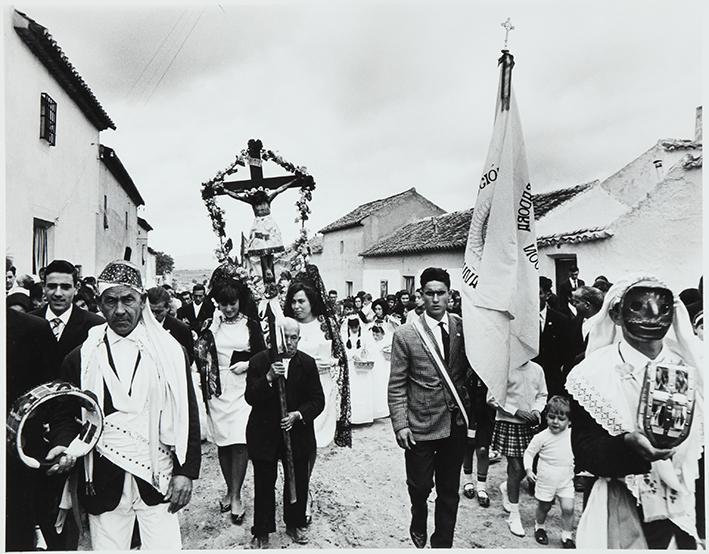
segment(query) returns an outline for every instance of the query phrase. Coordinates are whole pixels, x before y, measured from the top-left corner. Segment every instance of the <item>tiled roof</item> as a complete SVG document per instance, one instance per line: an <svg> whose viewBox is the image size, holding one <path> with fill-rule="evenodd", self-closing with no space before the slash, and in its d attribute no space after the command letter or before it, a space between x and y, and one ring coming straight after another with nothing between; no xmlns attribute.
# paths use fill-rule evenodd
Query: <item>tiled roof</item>
<svg viewBox="0 0 709 554"><path fill-rule="evenodd" d="M596 227L598 228L581 229L565 233L550 235L537 238L537 247L540 248L548 246L552 246L565 243L576 243L587 242L604 239L613 236L613 231L608 228Z"/></svg>
<svg viewBox="0 0 709 554"><path fill-rule="evenodd" d="M114 150L101 144L99 150L100 159L132 200L137 206L144 205L145 203L136 186Z"/></svg>
<svg viewBox="0 0 709 554"><path fill-rule="evenodd" d="M586 190L599 181L591 181L570 187L549 192L536 194L533 197L535 220L538 220L544 216L550 211L580 193Z"/></svg>
<svg viewBox="0 0 709 554"><path fill-rule="evenodd" d="M661 139L658 144L667 151L680 150L692 150L702 148L702 144L703 143L688 139Z"/></svg>
<svg viewBox="0 0 709 554"><path fill-rule="evenodd" d="M703 157L702 153L696 154L688 153L681 161L683 169L688 169L701 168L702 166Z"/></svg>
<svg viewBox="0 0 709 554"><path fill-rule="evenodd" d="M72 99L93 125L100 131L108 128L115 129L115 125L103 108L91 90L68 59L46 28L42 26L21 12L15 10L13 18L13 26L19 36Z"/></svg>
<svg viewBox="0 0 709 554"><path fill-rule="evenodd" d="M141 217L137 217L137 220L140 227L149 232L153 230L152 226L143 218Z"/></svg>
<svg viewBox="0 0 709 554"><path fill-rule="evenodd" d="M417 195L416 188L412 188L392 196L370 202L359 206L344 216L329 224L318 232L322 233L326 233L357 226L368 216L392 203L405 197ZM439 208L434 204L429 202L432 207Z"/></svg>
<svg viewBox="0 0 709 554"><path fill-rule="evenodd" d="M464 249L466 244L473 210L469 209L423 219L404 226L379 241L363 252L362 256L384 256L399 254L432 251L458 250ZM591 186L594 182L590 182L551 192L534 195L533 200L536 220L546 215L549 211L565 202Z"/></svg>

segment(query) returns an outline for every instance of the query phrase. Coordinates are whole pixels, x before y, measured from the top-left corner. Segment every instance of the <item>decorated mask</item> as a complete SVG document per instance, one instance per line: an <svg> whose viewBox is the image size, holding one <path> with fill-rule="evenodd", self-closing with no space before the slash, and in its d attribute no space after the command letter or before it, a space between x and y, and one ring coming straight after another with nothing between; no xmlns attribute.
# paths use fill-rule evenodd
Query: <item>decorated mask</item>
<svg viewBox="0 0 709 554"><path fill-rule="evenodd" d="M662 340L668 332L673 320L673 297L672 292L665 288L658 287L636 286L627 290L621 302L622 327L633 337L639 340L648 341Z"/></svg>

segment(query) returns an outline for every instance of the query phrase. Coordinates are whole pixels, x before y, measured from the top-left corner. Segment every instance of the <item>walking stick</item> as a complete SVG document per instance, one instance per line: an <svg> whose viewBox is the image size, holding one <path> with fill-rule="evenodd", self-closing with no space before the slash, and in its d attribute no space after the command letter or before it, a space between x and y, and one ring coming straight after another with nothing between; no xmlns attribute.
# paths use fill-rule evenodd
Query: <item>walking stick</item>
<svg viewBox="0 0 709 554"><path fill-rule="evenodd" d="M285 471L289 484L289 491L290 505L297 502L294 465L290 432L283 429L282 431L285 451ZM268 322L270 342L270 362L281 361L283 356L278 352L275 321L275 315L267 303L266 312ZM285 377L281 375L276 379L278 390L281 419L287 415L286 387Z"/></svg>

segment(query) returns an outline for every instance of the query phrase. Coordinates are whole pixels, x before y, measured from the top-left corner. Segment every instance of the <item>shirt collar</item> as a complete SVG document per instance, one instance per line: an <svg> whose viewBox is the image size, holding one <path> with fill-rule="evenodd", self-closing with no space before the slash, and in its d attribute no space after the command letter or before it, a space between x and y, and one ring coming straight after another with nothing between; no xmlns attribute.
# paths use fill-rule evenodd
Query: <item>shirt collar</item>
<svg viewBox="0 0 709 554"><path fill-rule="evenodd" d="M141 321L130 334L124 337L117 334L107 325L106 335L110 345L113 345L121 341L129 341L137 344L146 341L145 325Z"/></svg>
<svg viewBox="0 0 709 554"><path fill-rule="evenodd" d="M668 357L669 353L667 347L663 344L662 349L656 358L653 360L649 358L633 347L622 337L619 344L619 351L625 362L633 366L632 374L638 382L642 382L647 364L651 362L659 362Z"/></svg>
<svg viewBox="0 0 709 554"><path fill-rule="evenodd" d="M546 321L547 308L546 303L543 308L540 311L540 320L544 322Z"/></svg>
<svg viewBox="0 0 709 554"><path fill-rule="evenodd" d="M67 325L73 309L73 303L63 314L57 315L54 313L49 305L47 305L46 320L51 321L58 318L62 321L65 326Z"/></svg>
<svg viewBox="0 0 709 554"><path fill-rule="evenodd" d="M424 315L426 323L432 330L438 328L441 322L444 324L443 327L449 333L449 318L447 312L443 318L439 321L431 317L424 311Z"/></svg>

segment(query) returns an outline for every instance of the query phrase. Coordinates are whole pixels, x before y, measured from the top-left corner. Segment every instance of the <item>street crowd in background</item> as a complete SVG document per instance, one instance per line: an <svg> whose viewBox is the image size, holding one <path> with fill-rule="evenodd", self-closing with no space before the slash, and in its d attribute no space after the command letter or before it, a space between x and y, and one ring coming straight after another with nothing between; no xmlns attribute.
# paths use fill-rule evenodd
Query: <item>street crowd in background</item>
<svg viewBox="0 0 709 554"><path fill-rule="evenodd" d="M78 496L88 507L93 549L181 545L175 513L190 500L191 481L199 475L199 439L215 442L226 491L214 506L240 526L248 513L240 494L252 460L255 497L251 530L256 547L268 547L268 535L276 530L274 490L277 460L286 460L281 431L290 431L297 503L283 503L286 532L297 544L307 544L315 491L309 486L319 449L330 444L351 445L351 427L390 416L398 444L405 450L408 489L411 500L411 540L416 547L426 546L426 500L436 480L436 528L430 546L451 547L460 491L486 509L491 505L487 482L489 464L506 458L508 479L499 484L511 534L525 536L518 505L523 482L538 501L532 533L539 544L550 544L544 521L557 498L562 512L561 546L574 549L574 493L582 491L584 508L598 477L645 473L647 462L659 459L659 450L637 462L634 470L593 471L596 461L572 433L592 426L574 394L570 395L567 380L586 358L594 323L611 311L618 287L601 274L587 286L575 266L556 288L550 278L539 277L539 353L526 367L510 373L506 401L499 404L466 361L462 343L461 294L450 288L450 278L443 268L427 268L421 275L420 287L377 298L365 290L344 299L325 287L316 270L278 275L279 326L285 338L286 356L282 362L269 363L262 311L239 268L223 263L208 282L177 289L167 285L145 289L130 262L113 262L97 277L78 278L74 264L57 259L40 270L37 278L19 274L6 258L6 296L8 331L7 411L25 392L44 382L62 377L86 389L78 369L87 363L88 343L98 337L96 350L116 377L107 390L107 419L133 413L145 419L126 419L123 433L140 428L148 438L144 461L167 447L165 477L139 473L119 460L131 449L116 438L117 458L94 456L90 472L84 460L79 480L97 490ZM74 424L69 416L48 433L50 472L30 470L8 455L7 550L76 550L80 523L65 513L61 526L56 525L66 494L65 476L80 460L67 454ZM165 356L182 359L153 324L167 331L183 349L188 378L183 387L170 390L184 414L174 414L173 430L154 444L151 415L132 404L134 380L152 399L165 392L138 368L145 366L144 343L162 377ZM696 537L704 541L703 462L701 458L693 519L697 535L680 526L642 528L649 547L665 548L673 538L679 548L689 548ZM702 279L697 286L678 294L684 309L676 313L703 340ZM429 369L436 365L416 350L430 338L426 351L437 350L445 375ZM286 376L287 414L281 417L275 385ZM139 332L138 347L122 346ZM440 390L440 398L429 397L427 388ZM438 400L444 420L435 420ZM286 477L284 499L290 494Z"/></svg>

